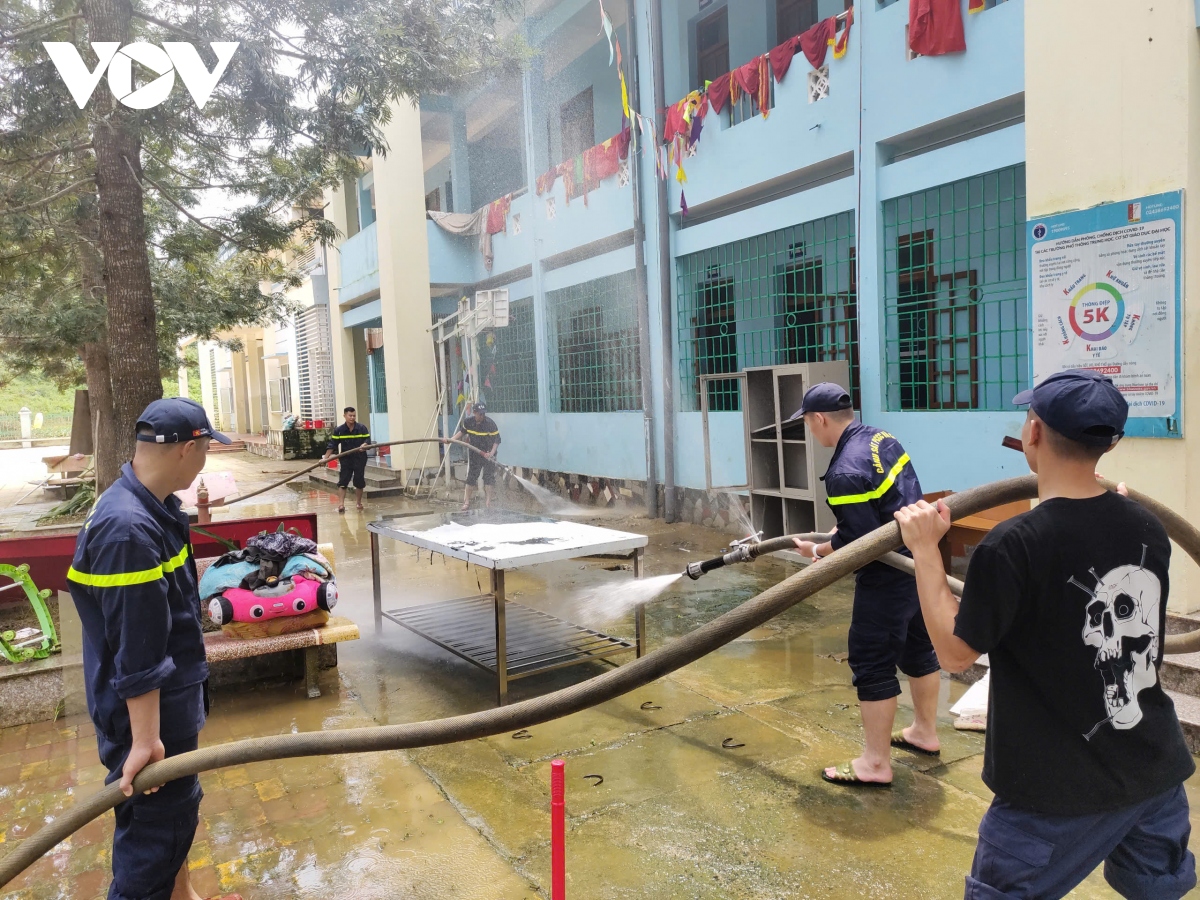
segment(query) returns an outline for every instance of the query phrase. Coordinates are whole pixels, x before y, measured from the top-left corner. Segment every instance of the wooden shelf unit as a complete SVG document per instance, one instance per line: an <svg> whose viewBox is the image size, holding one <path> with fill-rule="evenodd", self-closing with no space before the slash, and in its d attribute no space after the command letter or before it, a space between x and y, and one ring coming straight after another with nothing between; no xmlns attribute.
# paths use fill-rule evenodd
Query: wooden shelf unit
<svg viewBox="0 0 1200 900"><path fill-rule="evenodd" d="M812 385L828 380L849 387L849 370L846 361L832 361L745 369L744 419L747 469L753 526L767 538L814 531L829 532L835 523L827 502L822 480L832 455L832 448L821 447L811 436L806 427L793 424L785 430L782 424L800 407L804 392Z"/></svg>

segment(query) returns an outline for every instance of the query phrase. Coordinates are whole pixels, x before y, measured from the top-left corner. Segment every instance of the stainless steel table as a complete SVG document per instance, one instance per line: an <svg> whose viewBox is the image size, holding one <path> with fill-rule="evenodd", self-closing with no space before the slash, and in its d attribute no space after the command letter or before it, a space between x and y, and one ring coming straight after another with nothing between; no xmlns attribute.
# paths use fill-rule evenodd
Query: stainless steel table
<svg viewBox="0 0 1200 900"><path fill-rule="evenodd" d="M574 522L497 510L388 517L369 524L376 634L381 633L384 618L418 634L498 678L498 703L505 704L510 681L556 669L602 659L633 650L639 658L645 651L645 605L637 605L634 615L634 643L574 624L505 599L505 571L560 560L592 558L632 560L634 578L641 578L647 537ZM461 599L384 610L379 541L381 536L489 569L491 592Z"/></svg>

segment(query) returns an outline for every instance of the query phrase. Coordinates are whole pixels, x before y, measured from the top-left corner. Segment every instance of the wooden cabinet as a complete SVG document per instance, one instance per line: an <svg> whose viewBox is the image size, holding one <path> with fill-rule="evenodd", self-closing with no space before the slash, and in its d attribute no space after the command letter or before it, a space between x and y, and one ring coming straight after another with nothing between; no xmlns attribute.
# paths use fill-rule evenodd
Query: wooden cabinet
<svg viewBox="0 0 1200 900"><path fill-rule="evenodd" d="M833 450L816 444L801 421L785 426L785 422L800 406L805 391L814 384L830 380L849 388L849 369L845 360L745 369L743 402L747 471L753 525L765 538L816 531L827 532L834 527L834 518L826 503L826 495L821 477L826 472Z"/></svg>

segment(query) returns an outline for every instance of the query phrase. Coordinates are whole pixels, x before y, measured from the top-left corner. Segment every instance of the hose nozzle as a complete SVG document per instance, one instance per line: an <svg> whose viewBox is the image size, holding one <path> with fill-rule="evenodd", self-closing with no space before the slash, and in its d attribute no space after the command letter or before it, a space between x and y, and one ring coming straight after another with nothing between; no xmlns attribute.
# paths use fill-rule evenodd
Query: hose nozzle
<svg viewBox="0 0 1200 900"><path fill-rule="evenodd" d="M752 544L740 544L721 556L706 561L690 563L686 568L684 574L694 580L698 580L700 576L718 568L731 564L751 561L754 557L751 550Z"/></svg>

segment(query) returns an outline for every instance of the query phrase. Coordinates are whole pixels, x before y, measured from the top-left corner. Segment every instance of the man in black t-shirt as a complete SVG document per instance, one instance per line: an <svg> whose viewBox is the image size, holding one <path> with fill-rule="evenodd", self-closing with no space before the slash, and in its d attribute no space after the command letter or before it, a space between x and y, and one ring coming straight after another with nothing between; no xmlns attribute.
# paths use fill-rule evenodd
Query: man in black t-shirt
<svg viewBox="0 0 1200 900"><path fill-rule="evenodd" d="M469 452L468 471L462 510L466 512L470 507L474 491L481 474L484 486L486 507L491 507L495 478L495 459L501 440L497 424L487 416L485 403L481 401L474 403L471 416L466 417L453 439L461 441L465 439L468 444L480 452Z"/></svg>
<svg viewBox="0 0 1200 900"><path fill-rule="evenodd" d="M945 504L918 503L896 513L906 545L913 552L924 619L944 669L962 671L987 652L992 673L983 779L996 795L980 826L975 861L966 882L966 898L1060 898L1103 862L1106 881L1125 898L1179 899L1196 884L1195 859L1188 849L1189 811L1182 783L1196 770L1172 704L1159 681L1166 621L1170 544L1162 523L1132 500L1106 491L1095 481L1095 463L1123 436L1128 405L1110 379L1084 369L1059 372L1013 399L1017 405L1031 405L1021 437L1030 467L1038 476L1039 505L995 527L973 552L960 606L947 588L938 543L951 524Z"/></svg>

